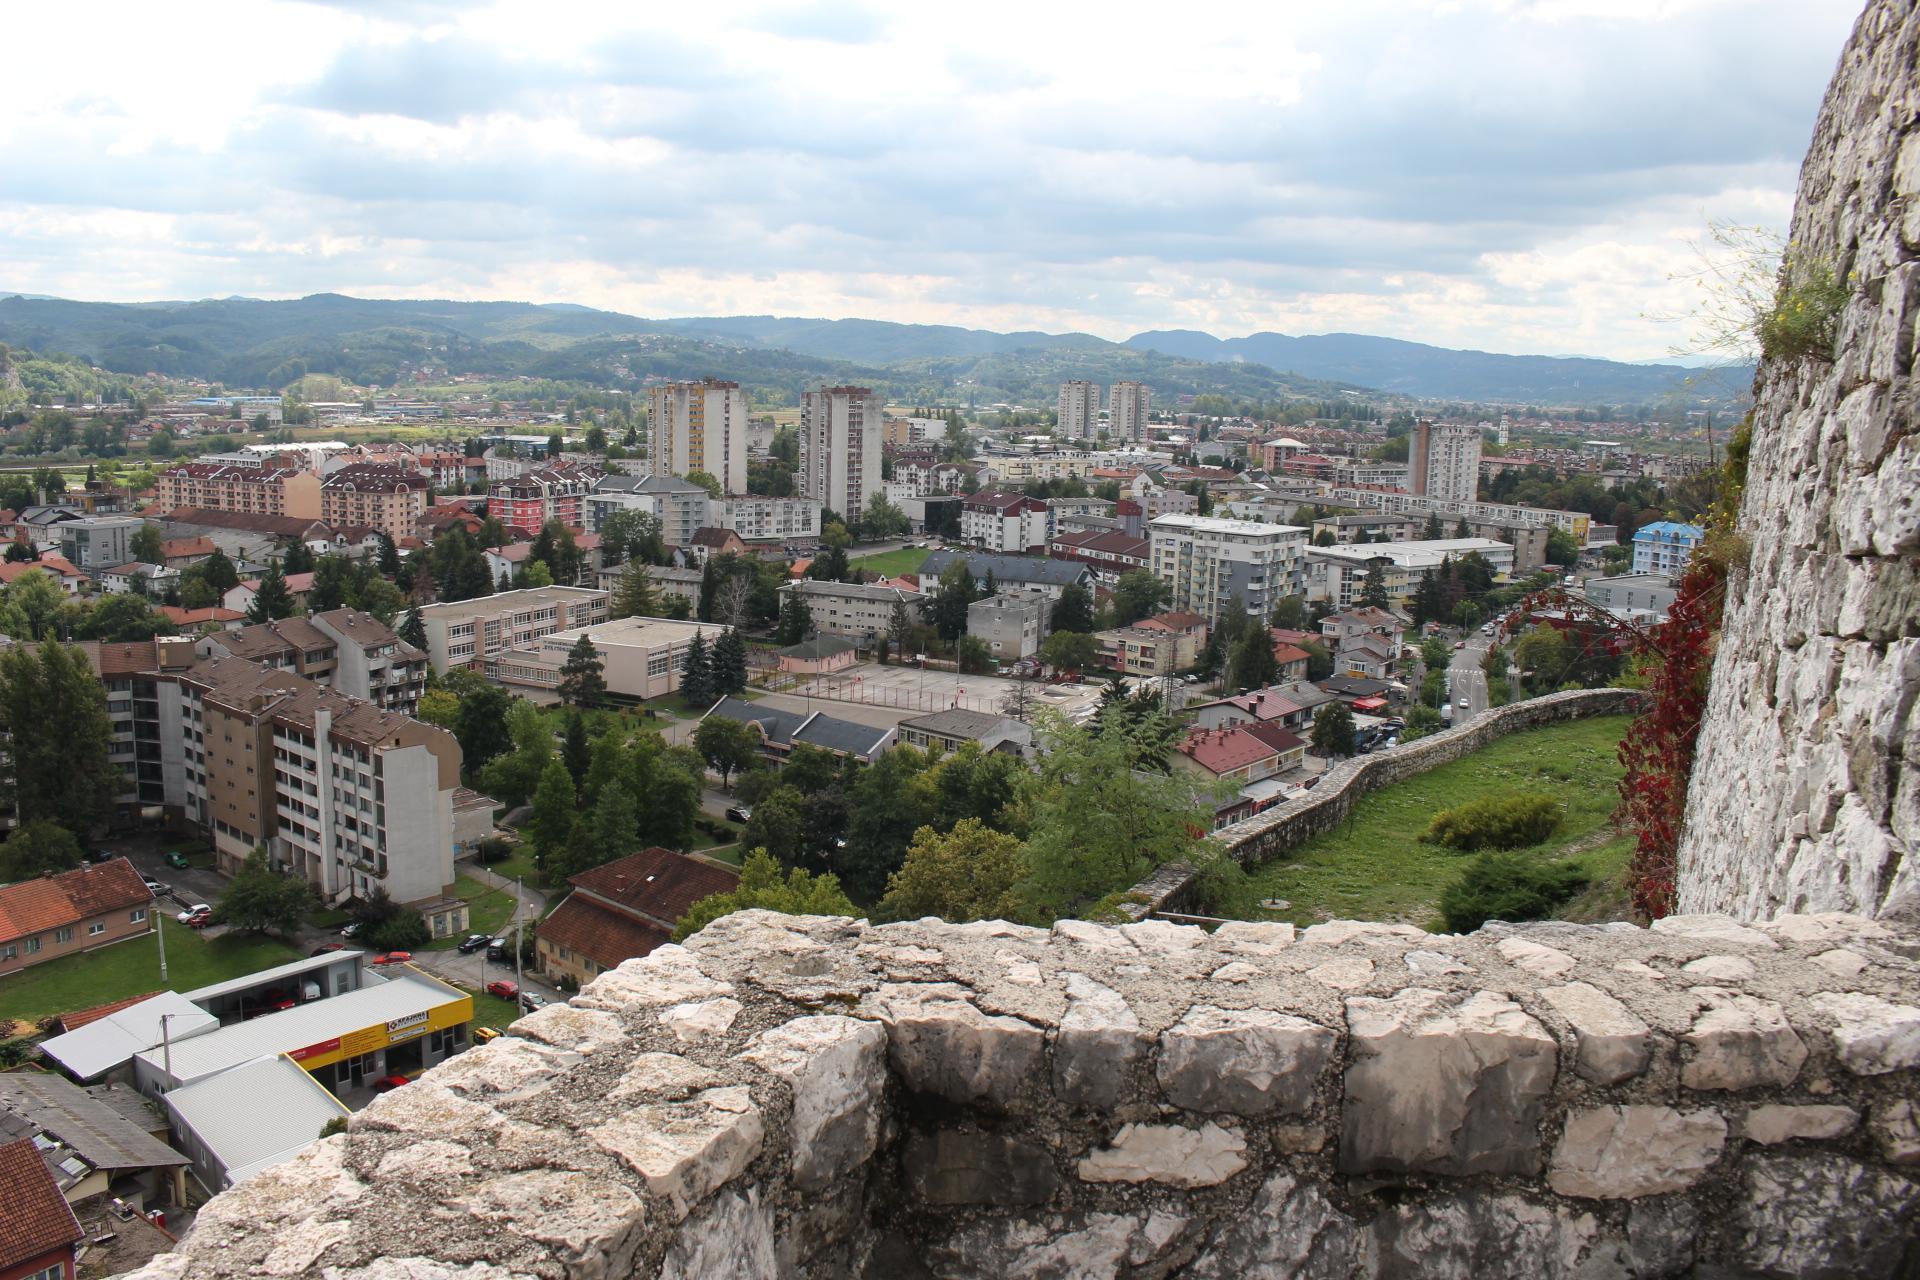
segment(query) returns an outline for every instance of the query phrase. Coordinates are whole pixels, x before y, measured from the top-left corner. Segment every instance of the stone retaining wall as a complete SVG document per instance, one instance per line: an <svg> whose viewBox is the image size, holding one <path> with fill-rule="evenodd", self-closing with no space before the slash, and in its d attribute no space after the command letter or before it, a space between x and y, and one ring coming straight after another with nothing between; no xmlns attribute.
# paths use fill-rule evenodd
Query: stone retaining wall
<svg viewBox="0 0 1920 1280"><path fill-rule="evenodd" d="M1912 1276L1920 1266L1918 937L1851 916L1791 917L1752 927L1721 917L1671 917L1652 928L1553 924L1444 937L1384 924L1228 924L1215 933L1155 921L1122 926L892 925L747 912L597 978L568 1005L545 1009L374 1103L337 1136L211 1201L179 1249L136 1273L141 1280L272 1275L352 1280L543 1277L1355 1277Z"/></svg>

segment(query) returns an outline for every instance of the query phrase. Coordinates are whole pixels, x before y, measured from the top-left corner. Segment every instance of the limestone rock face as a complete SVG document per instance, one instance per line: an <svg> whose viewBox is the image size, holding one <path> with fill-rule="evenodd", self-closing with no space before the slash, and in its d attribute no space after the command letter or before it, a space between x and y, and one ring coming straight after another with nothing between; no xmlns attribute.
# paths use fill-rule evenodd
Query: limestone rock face
<svg viewBox="0 0 1920 1280"><path fill-rule="evenodd" d="M1237 1280L1250 1276L1296 1277L1300 1280L1343 1280L1356 1274L1365 1250L1365 1238L1360 1226L1341 1214L1318 1187L1282 1172L1265 1181L1246 1214L1236 1215L1191 1265L1187 1274L1195 1280Z"/></svg>
<svg viewBox="0 0 1920 1280"><path fill-rule="evenodd" d="M1177 1125L1130 1124L1123 1127L1106 1146L1090 1151L1078 1164L1079 1177L1088 1182L1152 1182L1182 1188L1213 1186L1246 1168L1246 1143L1239 1133L1210 1122L1195 1129Z"/></svg>
<svg viewBox="0 0 1920 1280"><path fill-rule="evenodd" d="M1679 853L1680 908L1762 920L1783 911L1840 910L1878 916L1920 893L1920 577L1920 432L1915 432L1914 335L1920 297L1920 143L1911 104L1920 11L1896 0L1871 0L1863 14L1817 121L1802 172L1790 237L1796 259L1850 283L1833 360L1810 356L1764 361L1758 374L1751 454L1739 523L1752 548L1749 566L1731 576Z"/></svg>
<svg viewBox="0 0 1920 1280"><path fill-rule="evenodd" d="M1228 1112L1243 1116L1304 1114L1310 1106L1316 1082L1329 1061L1337 1036L1328 1029L1301 1017L1264 1010L1230 1010L1198 1005L1162 1037L1157 1075L1170 1103L1195 1112Z"/></svg>
<svg viewBox="0 0 1920 1280"><path fill-rule="evenodd" d="M1749 1166L1746 1188L1734 1222L1738 1262L1758 1273L1796 1277L1896 1276L1912 1265L1916 1216L1911 1179L1878 1171L1842 1156L1823 1154L1799 1157L1780 1156L1760 1159ZM1807 1222L1822 1222L1820 1230L1807 1230Z"/></svg>
<svg viewBox="0 0 1920 1280"><path fill-rule="evenodd" d="M1548 1184L1561 1195L1600 1199L1628 1199L1682 1190L1694 1184L1717 1160L1724 1145L1728 1125L1712 1110L1683 1113L1665 1106L1628 1106L1599 1107L1570 1115L1553 1155Z"/></svg>
<svg viewBox="0 0 1920 1280"><path fill-rule="evenodd" d="M1653 1036L1649 1027L1617 998L1588 983L1575 983L1542 989L1541 996L1571 1025L1576 1038L1576 1069L1581 1076L1600 1084L1614 1084L1644 1072L1650 1060Z"/></svg>
<svg viewBox="0 0 1920 1280"><path fill-rule="evenodd" d="M1076 972L1065 975L1069 1003L1053 1039L1053 1082L1056 1095L1069 1104L1092 1107L1111 1107L1123 1099L1134 1062L1146 1055L1150 1042L1126 1000L1112 989Z"/></svg>
<svg viewBox="0 0 1920 1280"><path fill-rule="evenodd" d="M1806 1047L1787 1020L1780 1004L1726 989L1697 988L1692 991L1707 1004L1684 1037L1694 1054L1682 1069L1682 1082L1689 1088L1699 1090L1748 1088L1792 1083L1807 1055Z"/></svg>
<svg viewBox="0 0 1920 1280"><path fill-rule="evenodd" d="M1387 999L1359 998L1347 1000L1352 1062L1348 1069L1340 1165L1347 1172L1533 1173L1539 1166L1537 1126L1556 1072L1557 1045L1541 1024L1506 996L1484 990L1465 998L1413 987Z"/></svg>
<svg viewBox="0 0 1920 1280"><path fill-rule="evenodd" d="M795 1183L803 1188L821 1187L866 1161L875 1151L884 1117L885 1033L878 1025L845 1017L823 1016L798 1019L761 1034L754 1048L741 1056L788 1081L793 1090L792 1139Z"/></svg>

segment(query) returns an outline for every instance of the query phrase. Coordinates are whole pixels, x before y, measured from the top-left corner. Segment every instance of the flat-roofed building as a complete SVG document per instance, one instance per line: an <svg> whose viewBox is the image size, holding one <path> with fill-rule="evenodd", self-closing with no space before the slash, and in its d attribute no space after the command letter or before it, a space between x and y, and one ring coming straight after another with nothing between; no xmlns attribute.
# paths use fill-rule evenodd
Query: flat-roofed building
<svg viewBox="0 0 1920 1280"><path fill-rule="evenodd" d="M455 602L441 602L419 609L430 661L436 672L469 667L514 648L530 648L553 632L587 626L608 620L608 591L555 585L507 592Z"/></svg>
<svg viewBox="0 0 1920 1280"><path fill-rule="evenodd" d="M1189 515L1161 515L1149 524L1153 572L1170 586L1169 607L1217 621L1231 601L1238 600L1249 615L1264 618L1278 600L1301 592L1309 531L1302 527Z"/></svg>
<svg viewBox="0 0 1920 1280"><path fill-rule="evenodd" d="M1031 727L1011 717L959 708L950 708L899 722L898 743L924 750L950 752L976 743L985 751L1024 754L1031 749L1033 740Z"/></svg>
<svg viewBox="0 0 1920 1280"><path fill-rule="evenodd" d="M814 629L820 634L845 637L864 647L873 645L881 634L893 632L895 607L904 607L908 623L917 620L922 595L898 587L806 580L797 580L780 586L781 594L798 596L808 607Z"/></svg>
<svg viewBox="0 0 1920 1280"><path fill-rule="evenodd" d="M283 1053L261 1056L222 1073L169 1091L163 1098L174 1139L191 1164L195 1179L210 1193L221 1192L295 1156L316 1141L329 1122L351 1114L339 1099Z"/></svg>
<svg viewBox="0 0 1920 1280"><path fill-rule="evenodd" d="M1371 570L1378 565L1384 578L1387 597L1391 603L1406 604L1425 578L1441 569L1446 562L1476 553L1488 561L1497 577L1512 576L1516 551L1511 544L1484 538L1463 538L1308 548L1308 598L1326 602L1344 611L1357 603Z"/></svg>
<svg viewBox="0 0 1920 1280"><path fill-rule="evenodd" d="M852 520L864 510L872 494L882 492L882 440L885 416L883 399L865 387L837 386L803 393L799 440L799 476L801 493Z"/></svg>
<svg viewBox="0 0 1920 1280"><path fill-rule="evenodd" d="M483 661L480 672L498 683L545 690L557 688L569 652L583 635L589 639L601 660L608 693L615 698L641 700L665 696L678 691L689 648L696 636L703 636L709 646L725 632L723 625L648 617L628 617L549 634L531 646L515 647Z"/></svg>
<svg viewBox="0 0 1920 1280"><path fill-rule="evenodd" d="M723 493L745 493L747 486L747 437L751 413L740 383L706 379L652 386L648 391L649 413L648 446L652 471L657 475L685 475L693 471L705 472L719 481Z"/></svg>

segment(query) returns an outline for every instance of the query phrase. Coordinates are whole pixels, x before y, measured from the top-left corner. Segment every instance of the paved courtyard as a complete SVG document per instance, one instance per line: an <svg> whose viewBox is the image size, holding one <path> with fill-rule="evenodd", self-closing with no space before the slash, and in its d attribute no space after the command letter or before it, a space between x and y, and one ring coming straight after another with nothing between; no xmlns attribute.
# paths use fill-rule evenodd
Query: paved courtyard
<svg viewBox="0 0 1920 1280"><path fill-rule="evenodd" d="M787 698L808 698L897 710L901 719L953 707L992 712L1002 711L1012 689L1025 684L1033 695L1034 705L1053 707L1072 719L1084 719L1096 710L1105 685L1097 683L1055 685L902 666L883 666L870 663L810 679L785 691Z"/></svg>

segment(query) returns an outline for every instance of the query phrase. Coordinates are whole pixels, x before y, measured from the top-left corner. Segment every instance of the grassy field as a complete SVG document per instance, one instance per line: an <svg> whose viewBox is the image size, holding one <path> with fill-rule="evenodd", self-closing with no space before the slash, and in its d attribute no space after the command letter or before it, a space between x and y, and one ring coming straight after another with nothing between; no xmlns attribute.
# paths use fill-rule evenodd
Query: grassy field
<svg viewBox="0 0 1920 1280"><path fill-rule="evenodd" d="M167 981L160 979L157 947L151 936L126 941L92 952L48 962L0 980L0 1018L37 1019L165 988L187 991L297 959L301 953L279 940L253 934L230 934L212 939L177 924L170 914L162 914L169 974Z"/></svg>
<svg viewBox="0 0 1920 1280"><path fill-rule="evenodd" d="M495 888L467 875L457 875L454 895L469 903L469 933L497 936L512 914L513 898L511 890ZM466 935L435 939L423 949L444 950L456 948ZM489 870L496 870L504 864L495 864Z"/></svg>
<svg viewBox="0 0 1920 1280"><path fill-rule="evenodd" d="M899 576L910 573L916 573L931 553L930 549L907 547L895 551L853 558L850 562L851 568L868 570L888 577Z"/></svg>
<svg viewBox="0 0 1920 1280"><path fill-rule="evenodd" d="M1601 717L1512 735L1477 753L1361 799L1346 825L1251 873L1256 899L1286 899L1290 907L1270 914L1303 926L1332 918L1398 921L1436 928L1438 897L1463 871L1471 857L1417 840L1438 811L1477 798L1520 792L1547 792L1564 804L1565 814L1555 834L1537 848L1542 857L1580 857L1596 876L1596 885L1568 908L1591 911L1590 919L1620 918L1618 911L1608 912L1609 897L1625 902L1617 883L1632 842L1615 837L1610 825L1621 770L1615 754L1629 721L1628 717Z"/></svg>

